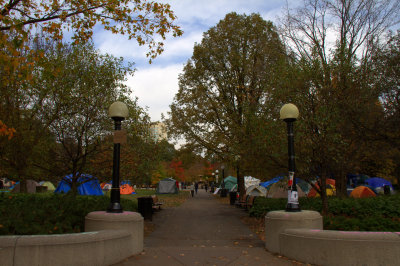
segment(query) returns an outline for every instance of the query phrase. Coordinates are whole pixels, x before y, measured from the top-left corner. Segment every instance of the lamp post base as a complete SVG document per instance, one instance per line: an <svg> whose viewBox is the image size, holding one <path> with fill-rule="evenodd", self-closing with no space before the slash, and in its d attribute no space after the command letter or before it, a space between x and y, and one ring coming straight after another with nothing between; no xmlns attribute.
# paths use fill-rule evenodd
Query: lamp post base
<svg viewBox="0 0 400 266"><path fill-rule="evenodd" d="M298 203L287 203L286 210L288 212L299 212L301 211L300 206Z"/></svg>
<svg viewBox="0 0 400 266"><path fill-rule="evenodd" d="M123 211L122 207L119 202L113 202L115 203L111 203L107 209L107 213L122 213Z"/></svg>

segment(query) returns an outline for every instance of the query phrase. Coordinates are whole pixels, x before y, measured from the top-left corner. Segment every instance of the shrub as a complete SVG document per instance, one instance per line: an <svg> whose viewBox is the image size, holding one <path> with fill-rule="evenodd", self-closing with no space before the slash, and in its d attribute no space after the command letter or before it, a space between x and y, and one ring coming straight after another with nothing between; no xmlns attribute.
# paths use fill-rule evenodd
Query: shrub
<svg viewBox="0 0 400 266"><path fill-rule="evenodd" d="M359 199L351 198L342 199L333 197L328 200L329 214L323 217L324 229L329 230L362 231L400 231L400 195L396 195L373 197L375 198L363 198ZM278 210L283 210L286 208L287 198L281 199L264 198L258 197L249 213L251 216L264 217L268 211ZM300 198L299 201L301 209L306 210L312 210L321 212L322 206L320 198Z"/></svg>
<svg viewBox="0 0 400 266"><path fill-rule="evenodd" d="M109 197L103 196L78 196L74 197L68 194L22 194L0 193L0 235L25 235L71 233L84 232L84 221L85 217L89 212L102 210L106 210L110 202ZM125 211L137 211L137 202L125 199L121 199L121 205Z"/></svg>

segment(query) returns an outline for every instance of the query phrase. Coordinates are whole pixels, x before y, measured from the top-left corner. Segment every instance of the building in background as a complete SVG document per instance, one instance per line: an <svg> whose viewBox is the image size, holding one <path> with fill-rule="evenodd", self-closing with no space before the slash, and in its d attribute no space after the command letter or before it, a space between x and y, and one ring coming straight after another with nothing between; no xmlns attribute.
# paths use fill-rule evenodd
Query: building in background
<svg viewBox="0 0 400 266"><path fill-rule="evenodd" d="M152 122L150 126L150 136L153 141L158 142L162 140L166 140L167 138L167 134L165 124L161 122Z"/></svg>

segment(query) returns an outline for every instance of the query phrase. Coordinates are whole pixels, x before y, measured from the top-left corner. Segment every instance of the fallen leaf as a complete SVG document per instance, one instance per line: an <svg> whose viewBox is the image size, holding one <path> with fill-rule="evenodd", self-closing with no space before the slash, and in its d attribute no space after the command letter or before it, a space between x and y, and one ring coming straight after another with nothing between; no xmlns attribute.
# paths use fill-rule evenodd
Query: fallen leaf
<svg viewBox="0 0 400 266"><path fill-rule="evenodd" d="M234 244L237 245L240 243L237 241L235 241Z"/></svg>
<svg viewBox="0 0 400 266"><path fill-rule="evenodd" d="M180 256L184 256L184 254L180 254Z"/></svg>
<svg viewBox="0 0 400 266"><path fill-rule="evenodd" d="M250 245L249 244L249 248L252 248L254 246Z"/></svg>

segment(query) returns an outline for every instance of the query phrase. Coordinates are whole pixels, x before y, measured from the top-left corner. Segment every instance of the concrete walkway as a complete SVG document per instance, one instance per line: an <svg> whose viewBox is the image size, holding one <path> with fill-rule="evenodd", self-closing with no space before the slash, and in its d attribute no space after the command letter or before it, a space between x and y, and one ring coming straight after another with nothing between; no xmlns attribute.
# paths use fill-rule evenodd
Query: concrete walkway
<svg viewBox="0 0 400 266"><path fill-rule="evenodd" d="M160 265L164 266L173 265L288 265L302 265L266 252L263 242L239 219L246 214L243 210L229 205L223 204L212 195L200 189L197 195L176 208L163 209L153 215L153 221L156 230L144 239L144 252L139 255L133 256L116 265L120 266L135 265Z"/></svg>

